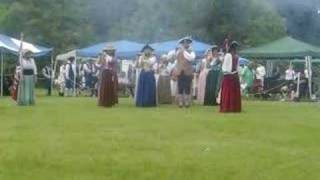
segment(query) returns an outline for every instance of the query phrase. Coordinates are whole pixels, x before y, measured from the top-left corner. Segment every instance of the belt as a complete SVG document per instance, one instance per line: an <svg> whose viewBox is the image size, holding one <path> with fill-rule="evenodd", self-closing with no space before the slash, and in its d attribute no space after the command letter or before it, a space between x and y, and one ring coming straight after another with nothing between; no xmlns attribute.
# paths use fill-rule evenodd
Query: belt
<svg viewBox="0 0 320 180"><path fill-rule="evenodd" d="M32 69L24 69L23 71L23 75L34 75L34 70Z"/></svg>

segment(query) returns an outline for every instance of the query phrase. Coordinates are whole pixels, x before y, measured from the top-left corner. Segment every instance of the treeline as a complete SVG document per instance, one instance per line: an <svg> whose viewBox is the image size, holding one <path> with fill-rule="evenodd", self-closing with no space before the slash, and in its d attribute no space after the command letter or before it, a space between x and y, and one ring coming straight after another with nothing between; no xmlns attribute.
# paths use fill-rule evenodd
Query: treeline
<svg viewBox="0 0 320 180"><path fill-rule="evenodd" d="M0 0L0 32L17 37L21 31L25 32L27 40L50 47L55 47L58 53L78 47L82 47L97 42L121 39L125 39L134 40L140 42L152 42L178 38L182 36L189 35L206 42L219 44L224 38L226 34L231 33L234 38L238 40L243 44L250 46L256 45L276 39L286 34L285 22L268 0L172 0L72 0Z"/></svg>

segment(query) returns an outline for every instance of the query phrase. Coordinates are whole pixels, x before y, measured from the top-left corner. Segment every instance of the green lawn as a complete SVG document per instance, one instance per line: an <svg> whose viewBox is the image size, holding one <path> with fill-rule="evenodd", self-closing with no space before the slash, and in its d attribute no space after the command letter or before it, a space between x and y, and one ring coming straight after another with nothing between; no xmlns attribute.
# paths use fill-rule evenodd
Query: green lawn
<svg viewBox="0 0 320 180"><path fill-rule="evenodd" d="M190 109L179 109L174 106L162 106L158 108L139 109L134 107L127 99L121 99L121 104L115 108L109 109L97 107L95 99L85 98L78 98L38 97L36 107L18 107L9 99L0 99L0 180L108 180L158 180L227 180L231 179L238 180L285 180L313 180L320 179L320 104L305 104L270 102L244 102L244 113L224 115L218 113L216 108L195 106Z"/></svg>

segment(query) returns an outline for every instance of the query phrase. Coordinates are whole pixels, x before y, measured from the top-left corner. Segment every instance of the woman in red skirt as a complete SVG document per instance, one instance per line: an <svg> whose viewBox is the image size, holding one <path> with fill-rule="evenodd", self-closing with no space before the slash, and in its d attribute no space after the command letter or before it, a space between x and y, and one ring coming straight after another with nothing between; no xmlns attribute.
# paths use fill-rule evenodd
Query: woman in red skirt
<svg viewBox="0 0 320 180"><path fill-rule="evenodd" d="M117 89L118 85L118 81L116 68L116 64L117 62L115 57L115 53L116 49L111 46L108 46L104 51L101 57L100 58L98 65L100 68L100 83L99 90L98 95L99 93L98 101L98 105L100 106L107 107L111 107L118 103Z"/></svg>
<svg viewBox="0 0 320 180"><path fill-rule="evenodd" d="M240 45L235 41L233 41L230 46L229 53L226 54L224 60L222 68L222 70L224 74L222 85L221 93L221 97L220 112L225 113L232 113L232 112L236 113L241 112L241 94L239 76L238 72L239 62L239 57L237 53L237 47Z"/></svg>

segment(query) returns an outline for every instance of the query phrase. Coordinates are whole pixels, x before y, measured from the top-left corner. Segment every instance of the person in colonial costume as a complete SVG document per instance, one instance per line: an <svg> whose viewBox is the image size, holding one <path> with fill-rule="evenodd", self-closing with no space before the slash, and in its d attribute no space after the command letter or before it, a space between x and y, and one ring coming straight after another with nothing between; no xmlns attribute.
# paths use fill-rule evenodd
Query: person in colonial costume
<svg viewBox="0 0 320 180"><path fill-rule="evenodd" d="M204 103L205 96L206 90L207 75L210 69L210 66L213 59L212 53L212 49L208 49L206 52L205 57L202 61L200 67L200 71L199 78L197 86L198 89L197 94L197 100L199 104L203 105Z"/></svg>
<svg viewBox="0 0 320 180"><path fill-rule="evenodd" d="M259 93L263 93L262 92L264 89L264 81L266 74L266 70L264 66L260 64L258 64L256 70L256 77L255 81L254 86L255 91Z"/></svg>
<svg viewBox="0 0 320 180"><path fill-rule="evenodd" d="M134 69L132 64L129 64L128 70L127 72L127 76L126 74L128 81L128 89L131 97L134 97L135 95L134 86L135 88L135 80Z"/></svg>
<svg viewBox="0 0 320 180"><path fill-rule="evenodd" d="M174 105L177 101L176 97L177 95L177 78L176 74L177 70L176 66L177 58L176 54L177 50L178 49L176 49L169 52L167 58L168 56L168 62L169 60L168 66L167 68L170 74L171 80L170 79L171 95L172 103L174 103Z"/></svg>
<svg viewBox="0 0 320 180"><path fill-rule="evenodd" d="M53 73L52 69L50 65L46 65L42 70L42 73L45 79L45 86L47 90L47 95L50 96L51 96L52 90L52 83Z"/></svg>
<svg viewBox="0 0 320 180"><path fill-rule="evenodd" d="M156 57L152 54L154 49L149 45L148 44L143 47L142 51L142 55L140 57L138 61L138 68L142 70L139 74L138 82L137 87L137 93L136 106L139 107L155 107L156 105L156 84L155 75L153 67L156 62Z"/></svg>
<svg viewBox="0 0 320 180"><path fill-rule="evenodd" d="M170 79L171 81L170 73L168 67L168 60L166 55L163 55L160 60L159 66L158 69L159 73L158 86L157 85L158 93L158 103L161 104L170 104L172 103L171 90Z"/></svg>
<svg viewBox="0 0 320 180"><path fill-rule="evenodd" d="M60 67L59 70L59 75L56 81L56 85L58 85L59 89L59 96L63 97L65 92L66 81L65 77L66 73L66 64L67 63L63 62Z"/></svg>
<svg viewBox="0 0 320 180"><path fill-rule="evenodd" d="M220 112L224 113L237 112L241 112L241 93L239 77L238 71L239 67L239 57L237 53L237 47L240 45L235 41L233 41L230 46L230 52L225 55L224 61L222 66L222 70L224 75L222 83L221 96Z"/></svg>
<svg viewBox="0 0 320 180"><path fill-rule="evenodd" d="M23 57L21 61L20 68L20 78L18 90L18 94L17 101L18 105L25 106L34 105L35 103L35 85L37 77L37 68L35 62L33 58L33 54L31 51L25 50L23 53Z"/></svg>
<svg viewBox="0 0 320 180"><path fill-rule="evenodd" d="M109 46L105 48L102 56L101 56L97 66L100 68L100 84L98 94L98 105L100 106L107 107L111 107L117 104L118 102L118 83L117 72L116 68L117 62L115 55L116 50L113 46L109 45Z"/></svg>
<svg viewBox="0 0 320 180"><path fill-rule="evenodd" d="M208 73L206 81L205 94L204 101L204 105L209 106L214 106L218 105L217 99L219 96L220 91L221 87L221 82L223 77L222 68L223 57L223 53L219 54L217 45L212 48L212 54L213 58L210 64L210 69Z"/></svg>
<svg viewBox="0 0 320 180"><path fill-rule="evenodd" d="M134 72L135 76L135 81L134 85L135 89L135 93L133 94L135 94L134 99L135 104L137 104L137 96L138 88L139 80L141 69L139 66L139 60L142 54L140 51L136 56L134 71L135 73Z"/></svg>
<svg viewBox="0 0 320 180"><path fill-rule="evenodd" d="M76 84L75 86L76 80L76 76L77 74L75 61L75 57L72 56L68 58L68 61L65 67L65 91L64 95L67 97L73 96L75 94L75 90Z"/></svg>
<svg viewBox="0 0 320 180"><path fill-rule="evenodd" d="M95 86L97 79L96 75L97 73L97 69L95 64L95 60L94 59L90 59L89 62L85 63L83 66L84 75L85 81L85 89L89 90L91 92L90 96L92 97L96 95Z"/></svg>
<svg viewBox="0 0 320 180"><path fill-rule="evenodd" d="M251 63L247 66L245 66L242 72L241 76L242 78L241 77L243 84L243 89L242 93L243 95L248 97L248 96L250 92L253 88L254 80L255 80L254 67L253 68L254 64L252 63Z"/></svg>
<svg viewBox="0 0 320 180"><path fill-rule="evenodd" d="M179 106L180 108L185 107L190 107L192 99L191 94L192 83L193 75L193 71L192 62L195 60L196 56L195 52L192 50L191 45L193 41L190 37L185 37L178 42L181 46L178 51L177 54L177 72L176 72L178 83L178 96Z"/></svg>

